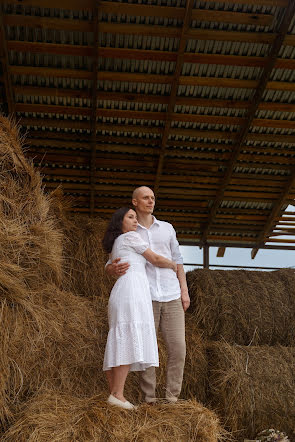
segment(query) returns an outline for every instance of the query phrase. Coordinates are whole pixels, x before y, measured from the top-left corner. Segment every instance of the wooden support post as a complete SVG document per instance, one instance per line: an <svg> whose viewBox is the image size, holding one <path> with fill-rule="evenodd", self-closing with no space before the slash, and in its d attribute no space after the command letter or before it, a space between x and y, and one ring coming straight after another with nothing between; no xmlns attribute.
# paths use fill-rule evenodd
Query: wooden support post
<svg viewBox="0 0 295 442"><path fill-rule="evenodd" d="M206 243L203 247L203 268L207 268L208 270L209 266L209 245L207 244Z"/></svg>

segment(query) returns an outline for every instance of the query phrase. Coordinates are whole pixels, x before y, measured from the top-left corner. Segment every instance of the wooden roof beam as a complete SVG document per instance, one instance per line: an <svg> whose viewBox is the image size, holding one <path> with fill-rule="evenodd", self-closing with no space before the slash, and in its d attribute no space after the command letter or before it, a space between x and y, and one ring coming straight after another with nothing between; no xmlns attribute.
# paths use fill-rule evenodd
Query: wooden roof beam
<svg viewBox="0 0 295 442"><path fill-rule="evenodd" d="M91 57L93 50L91 46L37 42L9 40L7 43L7 49L12 51L19 52L41 53L59 55L65 55ZM196 53L185 52L182 59L183 63L202 64L208 64L230 66L241 66L263 68L267 61L265 57L216 54ZM100 58L126 59L135 60L146 60L172 62L176 62L178 53L170 51L150 50L122 48L102 47L96 46ZM281 58L276 60L274 68L281 69L286 69L295 70L295 61L291 59Z"/></svg>
<svg viewBox="0 0 295 442"><path fill-rule="evenodd" d="M93 0L63 0L63 4L58 0L22 0L22 5L47 8L65 9L72 10L91 10L93 6ZM148 16L158 16L174 18L183 18L184 14L184 8L178 8L154 6L136 5L135 7L127 9L125 14ZM260 5L286 7L287 0L241 0L240 4ZM103 1L97 3L103 6L103 12L112 13L112 12L116 13L120 12L118 9L118 2L112 8ZM230 4L235 4L235 0L224 0L223 3ZM10 0L10 3L19 5L19 0ZM177 13L173 12L172 9L177 9Z"/></svg>
<svg viewBox="0 0 295 442"><path fill-rule="evenodd" d="M92 98L91 121L91 146L90 169L90 216L93 217L94 215L95 203L95 192L96 170L96 153L97 145L96 141L97 121L97 102L98 88L97 84L98 80L98 61L99 51L97 50L98 42L99 25L97 0L93 0L93 63L92 67L93 71L92 88Z"/></svg>
<svg viewBox="0 0 295 442"><path fill-rule="evenodd" d="M216 215L217 210L221 201L222 201L227 186L230 181L240 153L254 119L257 110L267 85L272 70L275 65L277 57L279 53L286 34L287 34L290 23L291 23L295 13L295 3L293 0L289 0L288 4L280 24L277 36L271 48L267 63L264 70L255 93L246 117L245 123L242 127L237 139L231 158L228 164L224 179L219 188L212 206L210 210L210 214L207 225L205 227L202 234L202 241L206 242L212 224Z"/></svg>
<svg viewBox="0 0 295 442"><path fill-rule="evenodd" d="M51 105L43 104L17 103L15 106L15 112L42 113L48 113L70 115L77 115L88 116L92 115L93 110L87 107ZM245 120L241 117L237 117L218 115L213 115L178 113L172 111L169 115L171 121L183 122L202 123L213 125L220 124L231 126L241 126ZM108 109L96 108L96 116L100 117L139 120L166 121L167 115L165 112L161 112L114 109ZM252 126L262 127L294 129L294 124L293 120L266 119L258 118L252 120Z"/></svg>
<svg viewBox="0 0 295 442"><path fill-rule="evenodd" d="M23 75L41 77L67 78L82 79L87 79L92 80L92 72L80 69L66 69L42 67L12 65L9 70L12 75ZM201 77L186 75L188 76L180 76L179 81L179 85L190 86L200 86L234 88L256 89L259 82L256 80L245 80L229 78ZM171 84L173 80L173 75L165 75L122 72L100 71L99 79L102 81L142 83L159 84ZM295 91L295 83L278 81L272 81L267 84L266 89L271 90Z"/></svg>
<svg viewBox="0 0 295 442"><path fill-rule="evenodd" d="M3 20L3 5L0 4L0 59L2 67L4 84L4 89L6 98L8 114L12 116L15 112L15 106L13 89L10 72L9 71L9 62L7 46L7 42L5 34L5 30Z"/></svg>
<svg viewBox="0 0 295 442"><path fill-rule="evenodd" d="M266 223L263 229L259 235L257 241L256 245L251 252L251 258L254 259L259 249L263 245L268 241L266 238L269 234L269 233L273 228L276 222L277 218L284 219L283 217L284 213L281 213L282 207L285 204L289 194L290 194L293 186L295 186L295 167L293 167L289 178L285 185L283 190L274 205Z"/></svg>
<svg viewBox="0 0 295 442"><path fill-rule="evenodd" d="M8 14L4 16L4 24L11 26L23 26L41 29L53 29L82 32L91 32L93 28L92 20L84 20L66 19L13 14ZM205 40L226 41L253 43L272 44L276 36L274 33L254 32L228 31L194 28L190 28L187 35L189 39ZM118 23L106 23L100 23L100 33L120 34L131 35L143 35L163 37L179 38L181 33L181 27L134 24L128 23L124 24ZM284 45L295 46L295 35L285 35ZM274 4L278 0L273 0Z"/></svg>
<svg viewBox="0 0 295 442"><path fill-rule="evenodd" d="M91 98L91 91L83 89L63 89L51 87L25 86L16 86L14 88L15 95L28 96L66 97L73 98ZM135 103L169 104L169 97L167 96L152 94L133 93L111 92L99 91L99 100ZM222 99L199 98L183 96L177 96L175 103L177 105L222 108L243 109L247 109L250 105L249 101L237 101ZM295 112L295 104L279 102L262 102L258 105L260 110L269 110L287 112ZM24 103L18 102L19 105Z"/></svg>

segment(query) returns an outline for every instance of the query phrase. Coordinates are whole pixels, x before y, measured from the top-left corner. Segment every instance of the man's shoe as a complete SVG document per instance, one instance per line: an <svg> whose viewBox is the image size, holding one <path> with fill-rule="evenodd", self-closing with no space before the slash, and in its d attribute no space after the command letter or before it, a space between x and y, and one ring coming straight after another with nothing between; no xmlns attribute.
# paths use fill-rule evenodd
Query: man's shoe
<svg viewBox="0 0 295 442"><path fill-rule="evenodd" d="M115 396L111 395L110 395L107 401L109 404L114 405L121 408L131 410L136 408L134 405L129 402L128 401L124 402L116 398Z"/></svg>

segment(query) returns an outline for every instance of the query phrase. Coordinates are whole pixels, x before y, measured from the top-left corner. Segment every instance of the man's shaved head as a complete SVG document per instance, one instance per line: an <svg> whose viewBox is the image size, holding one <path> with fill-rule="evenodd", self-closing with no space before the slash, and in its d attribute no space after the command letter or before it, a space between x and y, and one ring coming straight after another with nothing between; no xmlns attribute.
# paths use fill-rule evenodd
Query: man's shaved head
<svg viewBox="0 0 295 442"><path fill-rule="evenodd" d="M151 191L153 190L146 186L142 186L138 187L134 190L132 195L132 199L137 199L138 197L142 192L147 190Z"/></svg>

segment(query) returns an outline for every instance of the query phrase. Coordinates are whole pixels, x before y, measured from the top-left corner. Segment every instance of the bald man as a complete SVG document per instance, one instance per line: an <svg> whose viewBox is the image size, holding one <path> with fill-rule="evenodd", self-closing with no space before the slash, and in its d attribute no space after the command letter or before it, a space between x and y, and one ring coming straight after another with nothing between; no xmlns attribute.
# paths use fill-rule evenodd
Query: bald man
<svg viewBox="0 0 295 442"><path fill-rule="evenodd" d="M156 331L160 327L168 353L166 385L166 399L170 402L176 402L181 391L186 350L185 341L185 324L184 313L190 305L190 301L183 264L175 231L172 225L166 222L157 220L153 215L155 204L155 197L153 191L148 187L142 186L135 189L132 196L132 203L137 213L138 223L137 231L153 251L177 262L177 275L170 269L158 268L147 262L146 269L152 299ZM151 404L156 402L156 376L154 366L141 373L141 388L145 396L145 401ZM109 275L120 276L129 269L129 263L122 263L117 259L105 267Z"/></svg>

